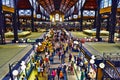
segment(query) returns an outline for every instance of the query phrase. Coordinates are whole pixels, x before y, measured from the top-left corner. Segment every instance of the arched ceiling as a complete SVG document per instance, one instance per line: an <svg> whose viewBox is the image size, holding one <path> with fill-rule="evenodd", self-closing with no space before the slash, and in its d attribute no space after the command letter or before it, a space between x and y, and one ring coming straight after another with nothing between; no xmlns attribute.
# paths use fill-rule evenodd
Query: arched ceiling
<svg viewBox="0 0 120 80"><path fill-rule="evenodd" d="M49 13L50 13L57 10L62 12L65 13L74 5L75 5L78 0L37 0L40 5L42 5L43 8Z"/></svg>
<svg viewBox="0 0 120 80"><path fill-rule="evenodd" d="M36 0L38 4L42 6L47 12L47 13L51 14L53 12L57 11L61 12L65 14L69 11L68 10L72 8L72 6L74 6L79 0ZM83 9L86 10L96 10L97 8L97 0L85 0L85 3L83 5ZM32 7L29 1L31 0L18 0L17 8L22 9L28 9L32 8ZM75 12L77 13L78 11L76 8ZM81 0L82 1L84 0Z"/></svg>

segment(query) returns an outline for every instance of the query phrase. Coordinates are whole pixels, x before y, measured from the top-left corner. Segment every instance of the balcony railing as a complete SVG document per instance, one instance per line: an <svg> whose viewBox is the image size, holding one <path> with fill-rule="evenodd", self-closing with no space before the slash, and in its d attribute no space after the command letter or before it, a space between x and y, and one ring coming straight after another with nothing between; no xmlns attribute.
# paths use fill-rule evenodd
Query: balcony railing
<svg viewBox="0 0 120 80"><path fill-rule="evenodd" d="M120 66L118 67L114 66L116 65L114 64L113 65L112 58L111 56L111 58L107 56L106 58L105 56L105 63L106 61L105 67L103 71L104 71L104 75L103 76L104 80L120 80L120 71L117 70L120 70ZM82 52L89 61L90 59L92 54L85 48L83 46L81 49ZM118 61L118 57L113 59L116 59L114 60L115 62L114 63L117 61L116 60Z"/></svg>
<svg viewBox="0 0 120 80"><path fill-rule="evenodd" d="M111 76L111 79L115 80L113 79L117 80L120 80L120 73L117 68L117 67L114 66L110 61L106 61L106 66L104 70L106 74L107 73L109 76L110 78ZM106 75L103 76L106 77Z"/></svg>

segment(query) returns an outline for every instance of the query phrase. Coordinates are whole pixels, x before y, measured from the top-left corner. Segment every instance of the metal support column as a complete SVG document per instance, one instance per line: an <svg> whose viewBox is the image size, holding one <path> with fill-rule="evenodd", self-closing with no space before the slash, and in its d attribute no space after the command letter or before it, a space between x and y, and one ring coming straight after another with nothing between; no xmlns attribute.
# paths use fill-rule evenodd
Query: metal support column
<svg viewBox="0 0 120 80"><path fill-rule="evenodd" d="M83 29L83 9L81 7L81 13L80 24L80 31L84 30Z"/></svg>
<svg viewBox="0 0 120 80"><path fill-rule="evenodd" d="M17 15L17 10L16 3L17 5L16 0L14 0L14 13L12 14L13 18L13 26L14 34L14 38L13 42L16 43L17 40L18 42L18 29L17 20L18 22Z"/></svg>
<svg viewBox="0 0 120 80"><path fill-rule="evenodd" d="M106 27L108 32L109 31L109 27L110 25L109 25L109 17L107 18L107 25ZM108 15L109 16L109 15Z"/></svg>
<svg viewBox="0 0 120 80"><path fill-rule="evenodd" d="M4 33L7 31L6 28L7 27L6 22L5 13L3 13L4 21Z"/></svg>
<svg viewBox="0 0 120 80"><path fill-rule="evenodd" d="M81 5L80 3L81 7L81 12L80 23L80 31L84 30L83 29L83 11L82 4L82 0L81 1Z"/></svg>
<svg viewBox="0 0 120 80"><path fill-rule="evenodd" d="M110 43L114 43L114 37L116 24L116 14L117 8L118 2L117 4L118 0L112 0L111 12L110 17L110 23L109 34L109 38L108 42Z"/></svg>
<svg viewBox="0 0 120 80"><path fill-rule="evenodd" d="M95 10L94 22L94 24L93 28L96 28L96 19L97 15L95 14L97 14L97 10Z"/></svg>
<svg viewBox="0 0 120 80"><path fill-rule="evenodd" d="M25 21L25 26L27 27L28 26L27 19Z"/></svg>
<svg viewBox="0 0 120 80"><path fill-rule="evenodd" d="M97 37L98 41L101 41L100 34L101 23L101 19L100 8L100 4L101 0L97 0L98 8L97 7L97 12L96 16L97 14L96 21L97 24L96 25L97 30L96 31L96 39Z"/></svg>
<svg viewBox="0 0 120 80"><path fill-rule="evenodd" d="M0 44L4 44L5 42L4 27L4 18L2 8L2 0L0 0Z"/></svg>
<svg viewBox="0 0 120 80"><path fill-rule="evenodd" d="M31 24L32 32L34 32L35 31L34 26L34 8L32 8L31 11ZM34 6L33 0L32 1L32 6Z"/></svg>
<svg viewBox="0 0 120 80"><path fill-rule="evenodd" d="M19 31L20 29L20 22L19 18L20 20L19 15L19 9L17 9L17 16L18 22L17 23Z"/></svg>
<svg viewBox="0 0 120 80"><path fill-rule="evenodd" d="M34 13L33 15L34 11L32 8L31 13L32 13L31 16L31 24L32 32L34 32Z"/></svg>

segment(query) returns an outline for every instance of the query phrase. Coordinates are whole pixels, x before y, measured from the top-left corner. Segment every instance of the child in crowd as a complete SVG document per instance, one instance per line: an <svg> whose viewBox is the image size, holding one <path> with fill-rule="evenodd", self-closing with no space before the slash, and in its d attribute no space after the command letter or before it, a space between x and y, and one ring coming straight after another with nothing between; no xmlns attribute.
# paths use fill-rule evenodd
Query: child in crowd
<svg viewBox="0 0 120 80"><path fill-rule="evenodd" d="M55 80L56 72L54 68L52 71L52 79Z"/></svg>

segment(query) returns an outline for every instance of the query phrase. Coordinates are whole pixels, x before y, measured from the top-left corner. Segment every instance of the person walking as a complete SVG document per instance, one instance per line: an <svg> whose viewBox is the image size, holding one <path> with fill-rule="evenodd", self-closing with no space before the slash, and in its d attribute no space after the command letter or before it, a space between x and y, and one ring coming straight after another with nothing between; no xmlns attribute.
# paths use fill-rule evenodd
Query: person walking
<svg viewBox="0 0 120 80"><path fill-rule="evenodd" d="M62 52L58 51L59 60L60 60L61 54L61 53Z"/></svg>
<svg viewBox="0 0 120 80"><path fill-rule="evenodd" d="M85 80L85 70L86 69L82 68L81 76L80 80Z"/></svg>
<svg viewBox="0 0 120 80"><path fill-rule="evenodd" d="M38 75L40 75L40 66L38 66Z"/></svg>
<svg viewBox="0 0 120 80"><path fill-rule="evenodd" d="M60 80L64 80L63 72L61 71L60 70L60 74L59 77L60 75Z"/></svg>
<svg viewBox="0 0 120 80"><path fill-rule="evenodd" d="M57 68L57 72L58 80L59 80L60 70L61 72L60 67Z"/></svg>
<svg viewBox="0 0 120 80"><path fill-rule="evenodd" d="M64 62L64 57L65 59L64 53L62 53L61 57L61 61L62 65Z"/></svg>
<svg viewBox="0 0 120 80"><path fill-rule="evenodd" d="M54 68L52 71L52 79L55 80L56 72Z"/></svg>
<svg viewBox="0 0 120 80"><path fill-rule="evenodd" d="M71 52L69 55L69 62L71 62L72 56Z"/></svg>
<svg viewBox="0 0 120 80"><path fill-rule="evenodd" d="M76 55L74 55L74 63L76 63Z"/></svg>
<svg viewBox="0 0 120 80"><path fill-rule="evenodd" d="M35 75L35 79L33 80L39 80L37 75Z"/></svg>
<svg viewBox="0 0 120 80"><path fill-rule="evenodd" d="M67 65L64 63L63 69L63 73L67 74L66 73L66 71Z"/></svg>

